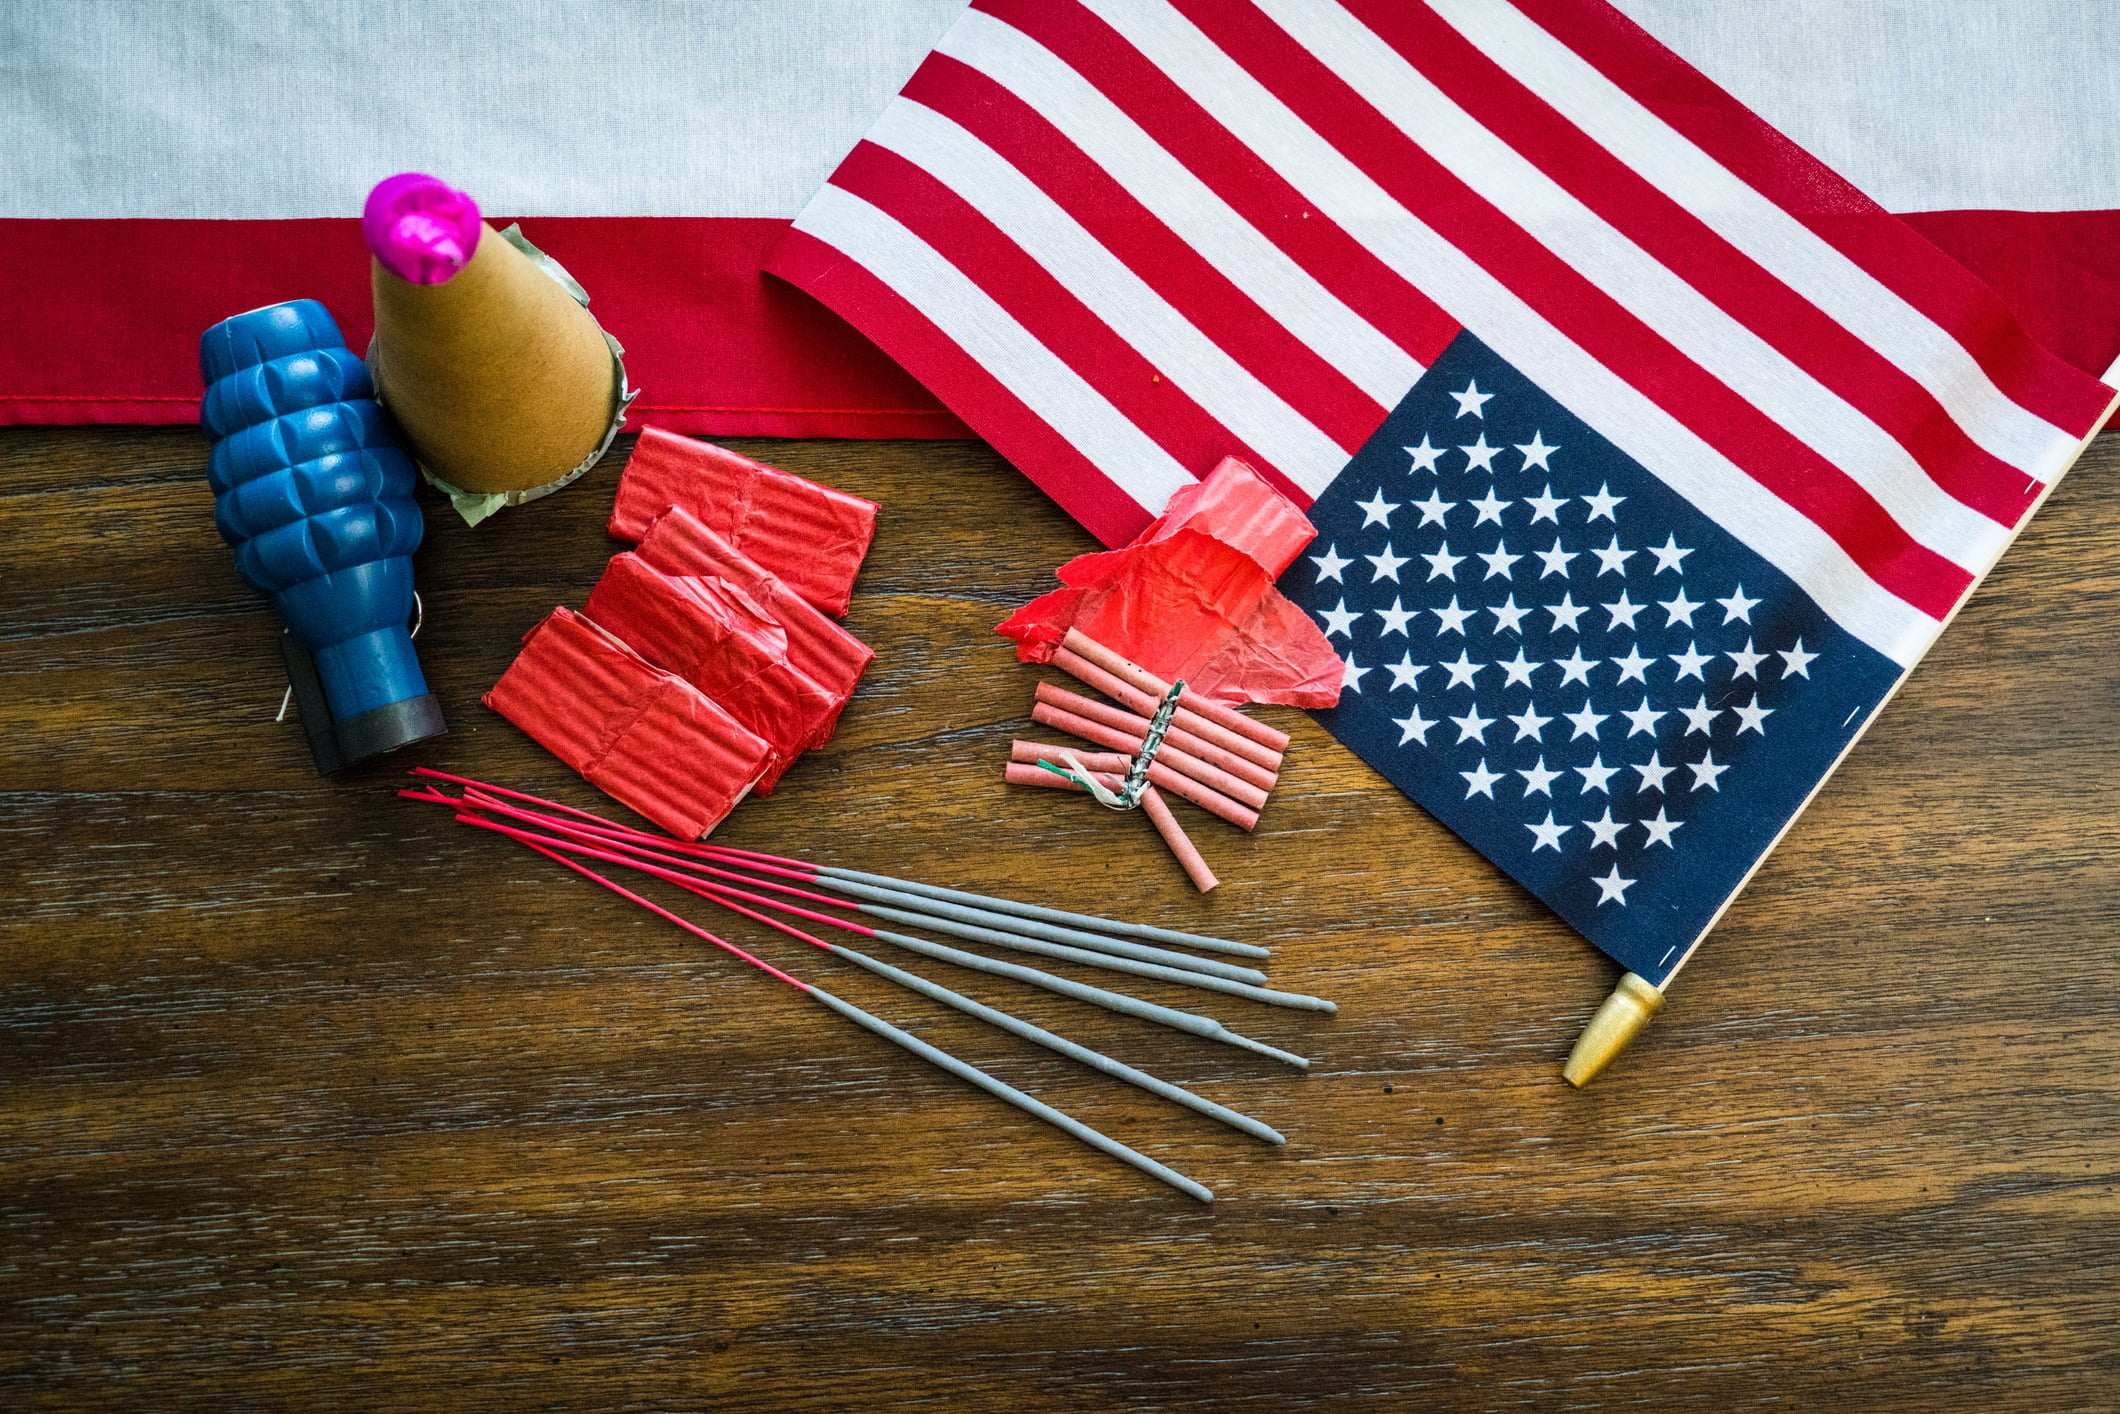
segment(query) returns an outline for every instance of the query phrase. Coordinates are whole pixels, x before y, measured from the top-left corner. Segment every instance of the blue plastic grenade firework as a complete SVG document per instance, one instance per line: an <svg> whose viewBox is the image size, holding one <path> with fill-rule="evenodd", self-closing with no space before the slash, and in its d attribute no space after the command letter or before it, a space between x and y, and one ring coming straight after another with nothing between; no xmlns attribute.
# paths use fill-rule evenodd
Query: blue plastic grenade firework
<svg viewBox="0 0 2120 1414"><path fill-rule="evenodd" d="M348 348L330 313L315 300L296 300L253 310L216 324L201 336L202 427L213 443L208 466L219 532L235 550L239 570L250 583L271 597L285 625L283 656L313 757L322 774L446 731L443 716L422 675L408 627L415 606L410 556L422 539L424 519L413 497L416 473L375 393L367 366Z"/></svg>

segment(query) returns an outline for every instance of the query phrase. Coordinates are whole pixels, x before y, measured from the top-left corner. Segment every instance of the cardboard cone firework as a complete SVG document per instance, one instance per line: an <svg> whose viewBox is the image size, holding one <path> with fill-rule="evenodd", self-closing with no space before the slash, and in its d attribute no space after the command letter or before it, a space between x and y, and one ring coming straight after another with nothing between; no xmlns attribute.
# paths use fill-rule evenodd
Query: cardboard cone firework
<svg viewBox="0 0 2120 1414"><path fill-rule="evenodd" d="M394 415L422 467L473 524L505 505L519 504L559 489L593 465L619 430L629 400L620 349L587 310L587 295L557 266L511 228L499 232L482 220L471 198L430 177L409 173L386 179L369 195L362 226L371 253L376 335L368 356L381 401Z"/></svg>

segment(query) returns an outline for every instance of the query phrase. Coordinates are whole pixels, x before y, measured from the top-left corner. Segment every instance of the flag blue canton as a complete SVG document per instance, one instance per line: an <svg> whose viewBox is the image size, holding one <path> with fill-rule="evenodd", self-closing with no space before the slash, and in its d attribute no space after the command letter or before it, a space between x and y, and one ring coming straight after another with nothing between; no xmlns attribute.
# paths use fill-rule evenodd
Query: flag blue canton
<svg viewBox="0 0 2120 1414"><path fill-rule="evenodd" d="M1660 984L1679 963L1891 690L1902 669L1837 627L1787 578L1560 406L1470 334L1460 334L1310 509L1319 535L1280 586L1321 625L1346 664L1340 705L1318 715L1330 732L1624 966Z"/></svg>

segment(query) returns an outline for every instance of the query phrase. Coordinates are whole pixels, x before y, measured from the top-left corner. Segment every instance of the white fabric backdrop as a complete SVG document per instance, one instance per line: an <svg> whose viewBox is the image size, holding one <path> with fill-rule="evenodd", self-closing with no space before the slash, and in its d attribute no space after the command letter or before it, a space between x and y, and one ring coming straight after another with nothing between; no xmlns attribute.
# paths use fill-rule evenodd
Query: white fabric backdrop
<svg viewBox="0 0 2120 1414"><path fill-rule="evenodd" d="M428 169L473 191L487 208L519 215L794 216L962 8L963 0L344 0L0 0L0 217L290 218L353 212L379 173ZM1621 8L1891 210L2120 208L2120 5L2113 0L1618 0Z"/></svg>

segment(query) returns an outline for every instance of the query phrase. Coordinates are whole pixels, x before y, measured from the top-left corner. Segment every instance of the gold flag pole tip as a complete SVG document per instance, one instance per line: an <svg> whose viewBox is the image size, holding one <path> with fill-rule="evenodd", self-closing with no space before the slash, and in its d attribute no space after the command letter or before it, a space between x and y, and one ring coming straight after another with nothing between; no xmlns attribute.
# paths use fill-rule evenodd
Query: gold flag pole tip
<svg viewBox="0 0 2120 1414"><path fill-rule="evenodd" d="M1644 978L1631 972L1624 975L1584 1028L1563 1067L1563 1077L1575 1088L1585 1087L1625 1050L1663 1006L1664 994Z"/></svg>

